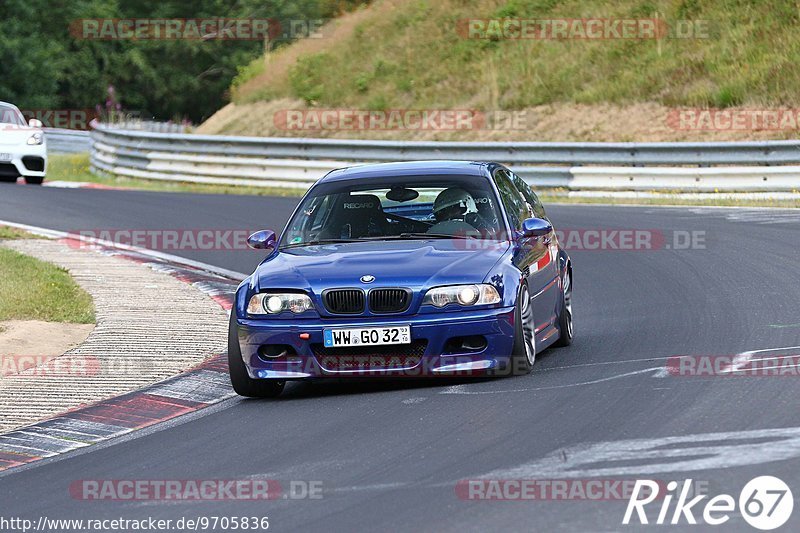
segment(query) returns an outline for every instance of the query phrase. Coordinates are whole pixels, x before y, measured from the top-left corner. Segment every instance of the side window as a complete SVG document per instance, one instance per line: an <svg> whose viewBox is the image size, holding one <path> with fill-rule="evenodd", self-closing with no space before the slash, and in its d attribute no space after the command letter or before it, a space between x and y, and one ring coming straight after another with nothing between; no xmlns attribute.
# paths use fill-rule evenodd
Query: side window
<svg viewBox="0 0 800 533"><path fill-rule="evenodd" d="M537 195L533 191L523 179L513 173L510 173L514 184L517 189L527 201L532 209L535 217L540 218L546 218L546 214L543 206Z"/></svg>
<svg viewBox="0 0 800 533"><path fill-rule="evenodd" d="M531 208L514 185L506 170L500 169L495 172L495 179L502 202L507 213L511 224L516 229L520 229L522 221L533 216Z"/></svg>
<svg viewBox="0 0 800 533"><path fill-rule="evenodd" d="M303 213L304 216L297 218L294 225L290 228L287 234L289 243L292 239L301 238L305 239L317 233L321 230L326 219L329 213L333 197L329 195L313 198L310 205Z"/></svg>
<svg viewBox="0 0 800 533"><path fill-rule="evenodd" d="M319 202L315 203L309 221L309 229L316 231L321 230L326 219L329 216L332 204L332 195L327 195Z"/></svg>

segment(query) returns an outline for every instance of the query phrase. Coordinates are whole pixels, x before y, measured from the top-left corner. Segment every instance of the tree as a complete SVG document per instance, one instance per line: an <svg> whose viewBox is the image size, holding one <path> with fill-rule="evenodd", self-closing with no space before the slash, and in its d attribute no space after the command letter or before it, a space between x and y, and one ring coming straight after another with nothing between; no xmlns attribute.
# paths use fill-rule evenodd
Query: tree
<svg viewBox="0 0 800 533"><path fill-rule="evenodd" d="M228 89L239 65L245 65L264 52L264 42L260 40L137 40L123 39L97 40L82 38L81 19L199 19L208 18L317 19L335 16L342 10L361 4L363 0L108 0L2 0L0 8L0 97L23 108L80 109L92 108L104 102L107 86L113 85L124 108L158 120L187 118L195 122L202 121L225 104Z"/></svg>

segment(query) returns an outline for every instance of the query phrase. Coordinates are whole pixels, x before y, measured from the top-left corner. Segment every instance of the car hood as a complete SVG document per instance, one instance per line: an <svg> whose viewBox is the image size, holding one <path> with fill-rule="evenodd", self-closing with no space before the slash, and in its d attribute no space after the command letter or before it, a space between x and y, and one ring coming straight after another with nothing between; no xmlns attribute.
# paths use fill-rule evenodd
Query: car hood
<svg viewBox="0 0 800 533"><path fill-rule="evenodd" d="M481 283L510 246L508 242L454 240L410 241L382 241L323 245L284 249L270 257L257 268L254 280L259 290L274 288L309 290L319 295L326 288L366 286L359 280L363 276L374 276L375 280L369 287L405 287L417 290L445 284L470 283Z"/></svg>
<svg viewBox="0 0 800 533"><path fill-rule="evenodd" d="M0 145L24 145L32 134L37 132L41 133L42 129L24 126L20 126L8 124L0 124Z"/></svg>

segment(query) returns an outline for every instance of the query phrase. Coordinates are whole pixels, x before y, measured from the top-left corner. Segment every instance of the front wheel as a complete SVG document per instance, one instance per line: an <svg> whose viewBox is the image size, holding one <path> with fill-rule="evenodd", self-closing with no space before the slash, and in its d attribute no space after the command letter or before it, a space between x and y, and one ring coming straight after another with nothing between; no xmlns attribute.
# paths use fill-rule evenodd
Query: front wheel
<svg viewBox="0 0 800 533"><path fill-rule="evenodd" d="M527 284L523 281L517 301L515 316L515 332L509 372L512 375L526 375L532 371L536 356L535 335L535 327L531 299Z"/></svg>
<svg viewBox="0 0 800 533"><path fill-rule="evenodd" d="M571 345L573 340L574 334L572 303L572 275L571 268L568 266L564 276L561 294L561 310L559 316L559 338L554 345L558 347L563 347Z"/></svg>
<svg viewBox="0 0 800 533"><path fill-rule="evenodd" d="M17 179L17 177L5 176L0 176L0 184L1 182L10 183L16 183Z"/></svg>
<svg viewBox="0 0 800 533"><path fill-rule="evenodd" d="M27 184L36 185L41 185L43 182L45 178L44 176L40 176L38 177L25 177L25 180Z"/></svg>
<svg viewBox="0 0 800 533"><path fill-rule="evenodd" d="M235 306L231 311L229 327L228 348L228 357L230 378L234 391L241 396L256 398L273 398L279 396L282 392L285 386L285 381L263 380L257 380L250 378L245 367L241 353L238 335L235 308Z"/></svg>

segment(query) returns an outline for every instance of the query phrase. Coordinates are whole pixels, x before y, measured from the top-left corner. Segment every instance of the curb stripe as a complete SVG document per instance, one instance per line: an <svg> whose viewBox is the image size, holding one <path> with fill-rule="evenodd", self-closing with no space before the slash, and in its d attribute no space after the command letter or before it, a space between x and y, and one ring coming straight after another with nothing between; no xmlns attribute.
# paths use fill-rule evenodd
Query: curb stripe
<svg viewBox="0 0 800 533"><path fill-rule="evenodd" d="M10 452L0 452L0 470L12 468L23 465L29 462L40 459L42 457L22 455Z"/></svg>
<svg viewBox="0 0 800 533"><path fill-rule="evenodd" d="M226 353L210 357L188 371L142 389L75 409L49 419L0 435L0 472L23 466L47 457L52 457L164 422L204 408L234 396L229 380ZM167 273L179 280L192 285L214 300L225 310L230 310L238 280L204 270L199 267L171 261L135 251L101 246L103 252L144 264L155 270Z"/></svg>

